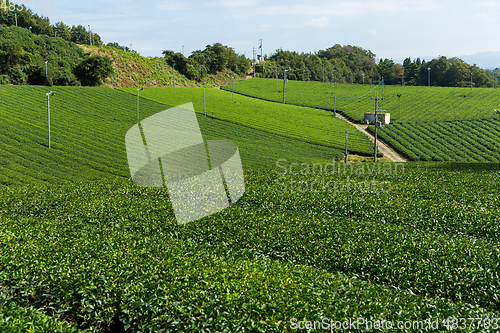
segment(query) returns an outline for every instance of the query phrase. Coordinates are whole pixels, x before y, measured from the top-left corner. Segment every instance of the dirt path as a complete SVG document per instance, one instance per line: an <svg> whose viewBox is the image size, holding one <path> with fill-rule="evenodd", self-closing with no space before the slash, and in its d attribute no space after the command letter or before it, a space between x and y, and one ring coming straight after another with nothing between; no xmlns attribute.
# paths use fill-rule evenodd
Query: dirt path
<svg viewBox="0 0 500 333"><path fill-rule="evenodd" d="M394 162L407 162L407 160L401 156L385 144L379 140L378 140L377 144L378 148L378 150L384 154L384 156L385 156ZM358 130L367 136L373 143L374 141L374 136L364 128L362 126L355 124L344 117L338 113L337 112L337 117L342 120L347 122L352 125Z"/></svg>

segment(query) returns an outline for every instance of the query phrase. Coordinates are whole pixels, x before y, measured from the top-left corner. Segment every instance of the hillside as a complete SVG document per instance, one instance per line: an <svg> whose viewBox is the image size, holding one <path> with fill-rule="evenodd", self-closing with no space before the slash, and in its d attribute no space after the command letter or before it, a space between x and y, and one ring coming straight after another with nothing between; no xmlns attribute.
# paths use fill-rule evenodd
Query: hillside
<svg viewBox="0 0 500 333"><path fill-rule="evenodd" d="M390 112L392 122L379 130L379 138L410 160L477 162L500 162L500 123L494 111L500 104L500 90L488 88L476 88L426 87L335 84L328 83L293 81L286 83L286 103L314 107L331 111L336 107L337 111L355 122L363 123L364 112L373 112L375 107L374 95L379 94L378 106L380 111ZM259 79L238 82L235 86L235 91L242 94L281 103L283 98L282 79L278 83L278 90L275 79ZM227 85L221 88L230 91L233 86ZM399 114L399 94L401 98L401 113ZM373 125L368 128L373 132Z"/></svg>
<svg viewBox="0 0 500 333"><path fill-rule="evenodd" d="M48 149L47 108L47 87L27 86L0 86L0 115L5 123L0 129L0 184L7 185L42 183L50 183L55 184L78 181L85 181L118 177L127 179L130 175L127 164L124 139L127 131L136 121L136 95L122 91L101 87L54 87L56 93L51 98L51 149ZM200 126L206 138L230 139L239 144L244 166L271 168L278 158L294 158L300 160L331 160L334 156L341 158L340 150L318 145L209 117L199 116ZM143 97L140 100L140 119L144 118L178 104L172 99L162 104ZM193 100L193 94L187 95L188 102L194 101L198 112L203 112L202 89L186 89L189 93L194 92L197 98ZM267 150L269 155L262 155L258 148ZM234 108L246 110L245 106L238 104ZM169 88L173 91L183 91L183 88ZM218 90L211 90L218 93L225 93Z"/></svg>
<svg viewBox="0 0 500 333"><path fill-rule="evenodd" d="M233 103L231 94L226 91L212 89L205 92L207 113L208 116L238 124L251 128L310 143L333 148L337 150L345 150L345 131L356 131L353 126L322 111L310 108L272 103L243 96L236 95ZM150 88L141 92L142 96L163 104L186 103L193 102L197 111L203 114L204 108L202 89L178 88L167 88ZM349 140L349 151L356 154L373 155L373 146L365 136L351 136ZM133 88L123 89L131 93L136 93Z"/></svg>
<svg viewBox="0 0 500 333"><path fill-rule="evenodd" d="M106 46L99 46L79 45L84 51L92 55L98 55L113 59L114 77L114 86L119 88L134 87L144 87L173 86L174 80L172 67L168 65L164 58L158 57L144 57L136 53L126 52L119 49ZM214 88L218 88L231 82L231 78L234 73L227 70L216 75L208 74L206 80L206 87ZM177 71L175 73L175 85L178 87L202 87L202 83L188 79ZM104 86L112 87L112 78L110 77L105 80ZM244 77L238 77L236 80L242 79Z"/></svg>
<svg viewBox="0 0 500 333"><path fill-rule="evenodd" d="M230 93L212 88L207 95L207 118L203 114L202 88L147 88L141 91L140 114L141 120L172 105L193 101L204 139L230 139L238 145L245 173L245 196L229 208L186 225L177 225L167 190L137 187L129 179L124 140L125 133L136 121L136 90L81 87L58 87L51 98L52 148L47 148L46 87L22 86L0 86L0 114L6 125L0 128L1 155L0 228L0 328L24 330L28 324L42 332L89 330L97 332L154 331L257 331L280 332L298 328L304 320L319 321L330 317L329 325L354 318L365 318L364 326L389 322L396 327L398 321L425 322L444 331L454 318L497 318L500 314L498 267L500 248L497 221L500 211L497 203L499 164L417 163L384 163L332 164L332 157L341 157L342 151L304 141L312 132L297 128L296 138L270 132L261 121L261 114L286 113L282 123L301 117L303 124L313 124L323 111L306 113L306 109L236 96L233 105ZM246 122L237 124L236 117Z"/></svg>

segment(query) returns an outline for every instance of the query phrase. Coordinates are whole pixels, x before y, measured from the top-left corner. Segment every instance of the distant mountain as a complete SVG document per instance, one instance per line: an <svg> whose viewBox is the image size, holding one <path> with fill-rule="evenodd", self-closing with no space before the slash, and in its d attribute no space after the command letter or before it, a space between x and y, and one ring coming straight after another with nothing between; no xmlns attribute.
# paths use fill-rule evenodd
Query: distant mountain
<svg viewBox="0 0 500 333"><path fill-rule="evenodd" d="M457 57L472 65L475 64L479 67L485 69L491 69L500 68L500 52L487 51L489 52L482 52L471 55Z"/></svg>

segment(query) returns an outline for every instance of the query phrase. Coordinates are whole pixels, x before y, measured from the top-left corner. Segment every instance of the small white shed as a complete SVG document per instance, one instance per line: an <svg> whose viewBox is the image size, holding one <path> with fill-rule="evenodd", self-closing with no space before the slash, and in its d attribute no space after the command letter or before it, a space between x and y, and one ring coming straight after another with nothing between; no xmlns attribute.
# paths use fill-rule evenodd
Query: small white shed
<svg viewBox="0 0 500 333"><path fill-rule="evenodd" d="M389 124L390 122L390 113L384 112L386 110L382 110L379 112L377 112L377 115L382 125ZM375 123L375 112L365 112L364 115L364 119L367 124L371 123Z"/></svg>

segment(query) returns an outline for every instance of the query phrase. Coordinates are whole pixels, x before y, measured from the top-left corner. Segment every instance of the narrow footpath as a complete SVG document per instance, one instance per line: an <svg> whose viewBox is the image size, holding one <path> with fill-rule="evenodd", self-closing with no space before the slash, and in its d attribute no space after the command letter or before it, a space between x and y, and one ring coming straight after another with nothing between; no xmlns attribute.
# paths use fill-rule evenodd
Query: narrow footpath
<svg viewBox="0 0 500 333"><path fill-rule="evenodd" d="M389 158L391 161L396 162L407 162L407 160L401 156L389 147L384 143L379 140L378 140L377 144L378 148L379 151L383 153L385 157ZM364 134L373 142L374 142L374 136L364 128L363 127L352 122L347 119L343 116L341 114L337 113L337 118L341 119L341 120L345 121L353 126L358 130Z"/></svg>

